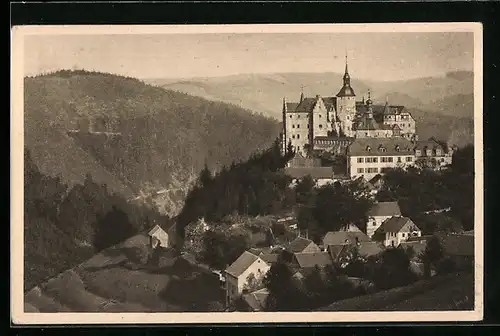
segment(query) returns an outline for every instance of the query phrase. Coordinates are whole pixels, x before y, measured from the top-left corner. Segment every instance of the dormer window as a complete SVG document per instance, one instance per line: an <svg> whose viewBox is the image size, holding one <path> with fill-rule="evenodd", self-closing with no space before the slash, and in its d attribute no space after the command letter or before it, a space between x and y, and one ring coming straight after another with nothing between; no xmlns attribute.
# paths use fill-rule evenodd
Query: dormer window
<svg viewBox="0 0 500 336"><path fill-rule="evenodd" d="M421 156L421 151L422 150L418 149L415 151L415 155L417 156Z"/></svg>
<svg viewBox="0 0 500 336"><path fill-rule="evenodd" d="M396 145L395 149L398 153L400 150L400 149L399 145Z"/></svg>
<svg viewBox="0 0 500 336"><path fill-rule="evenodd" d="M367 151L371 151L371 147L369 146L367 146L366 149Z"/></svg>

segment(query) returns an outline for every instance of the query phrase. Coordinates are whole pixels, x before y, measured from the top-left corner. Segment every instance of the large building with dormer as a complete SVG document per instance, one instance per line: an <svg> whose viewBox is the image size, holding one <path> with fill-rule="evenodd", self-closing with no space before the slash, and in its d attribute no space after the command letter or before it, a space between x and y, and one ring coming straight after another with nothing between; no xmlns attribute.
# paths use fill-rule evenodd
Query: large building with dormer
<svg viewBox="0 0 500 336"><path fill-rule="evenodd" d="M313 97L304 97L302 92L298 102L289 102L284 97L282 114L283 118L283 128L282 132L284 149L291 144L295 152L306 156L314 149L329 143L338 144L338 139L403 137L408 140L414 140L416 125L412 116L404 106L389 105L387 101L382 105L374 105L369 94L367 100L356 101L356 93L352 87L346 58L345 71L341 88L335 96L323 97L317 95Z"/></svg>

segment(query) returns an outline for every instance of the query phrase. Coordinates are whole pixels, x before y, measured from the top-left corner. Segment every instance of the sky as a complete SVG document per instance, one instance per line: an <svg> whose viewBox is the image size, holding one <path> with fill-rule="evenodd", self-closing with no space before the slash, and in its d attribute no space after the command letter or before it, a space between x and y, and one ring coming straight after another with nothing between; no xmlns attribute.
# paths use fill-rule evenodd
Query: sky
<svg viewBox="0 0 500 336"><path fill-rule="evenodd" d="M139 78L177 78L210 77L252 73L301 72L343 72L346 52L347 53L351 77L383 81L442 75L447 72L461 70L473 71L473 33L462 32L444 33L275 33L201 34L101 35L26 35L24 41L24 61L25 75L32 75L53 70L74 68L107 72Z"/></svg>

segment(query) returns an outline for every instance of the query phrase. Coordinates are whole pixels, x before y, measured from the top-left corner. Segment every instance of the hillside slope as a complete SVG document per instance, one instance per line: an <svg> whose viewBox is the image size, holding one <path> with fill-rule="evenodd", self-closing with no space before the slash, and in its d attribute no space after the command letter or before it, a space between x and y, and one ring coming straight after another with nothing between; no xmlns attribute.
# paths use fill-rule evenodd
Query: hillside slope
<svg viewBox="0 0 500 336"><path fill-rule="evenodd" d="M159 199L159 203L178 208L190 183L206 162L212 170L246 158L255 151L267 148L279 134L279 124L275 121L255 114L236 106L204 99L148 85L136 79L107 74L82 71L60 71L52 74L25 79L25 144L42 173L54 176L59 174L68 186L83 182L86 173L90 173L96 182L106 184L111 191L130 197L152 191L182 189L180 194L175 194L173 202ZM101 118L113 127L112 132L119 132L122 136L114 137L85 133L67 133L74 128L75 119L82 118ZM164 209L171 214L179 209ZM162 197L172 197L167 191Z"/></svg>

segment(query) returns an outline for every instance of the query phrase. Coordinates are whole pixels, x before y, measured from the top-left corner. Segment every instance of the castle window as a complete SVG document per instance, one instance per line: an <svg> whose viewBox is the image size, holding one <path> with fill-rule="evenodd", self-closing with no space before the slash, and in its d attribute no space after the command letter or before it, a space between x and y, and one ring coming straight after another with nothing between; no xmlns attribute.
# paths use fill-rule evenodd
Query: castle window
<svg viewBox="0 0 500 336"><path fill-rule="evenodd" d="M401 157L398 157L397 160L398 164L399 163L403 162L401 161Z"/></svg>
<svg viewBox="0 0 500 336"><path fill-rule="evenodd" d="M289 117L291 120L292 116L292 115L290 115Z"/></svg>
<svg viewBox="0 0 500 336"><path fill-rule="evenodd" d="M295 139L295 135L292 135L292 138Z"/></svg>
<svg viewBox="0 0 500 336"><path fill-rule="evenodd" d="M406 157L406 162L412 162L412 157L410 156L408 157Z"/></svg>
<svg viewBox="0 0 500 336"><path fill-rule="evenodd" d="M319 118L321 118L321 115L319 115Z"/></svg>
<svg viewBox="0 0 500 336"><path fill-rule="evenodd" d="M298 123L297 128L300 128L300 124L299 125Z"/></svg>
<svg viewBox="0 0 500 336"><path fill-rule="evenodd" d="M357 171L359 173L364 173L364 168L358 168Z"/></svg>
<svg viewBox="0 0 500 336"><path fill-rule="evenodd" d="M359 163L363 163L363 158L361 157L362 158L357 158L357 162Z"/></svg>
<svg viewBox="0 0 500 336"><path fill-rule="evenodd" d="M297 134L297 139L301 138L300 137L300 134Z"/></svg>
<svg viewBox="0 0 500 336"><path fill-rule="evenodd" d="M322 124L319 124L319 128L321 129L322 128Z"/></svg>

